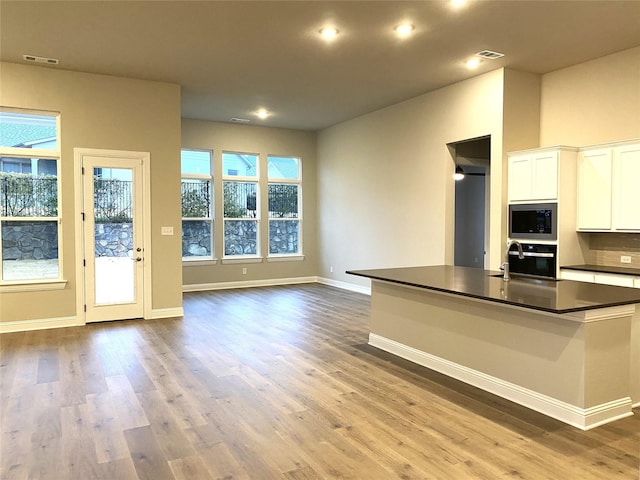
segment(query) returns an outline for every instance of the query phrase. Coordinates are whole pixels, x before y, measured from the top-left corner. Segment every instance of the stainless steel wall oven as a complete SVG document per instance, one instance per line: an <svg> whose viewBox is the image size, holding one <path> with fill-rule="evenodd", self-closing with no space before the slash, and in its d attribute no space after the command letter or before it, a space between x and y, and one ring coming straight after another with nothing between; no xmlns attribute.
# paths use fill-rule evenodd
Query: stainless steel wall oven
<svg viewBox="0 0 640 480"><path fill-rule="evenodd" d="M519 259L517 249L514 244L509 252L509 268L511 273L538 277L551 278L555 278L557 274L557 245L543 244L537 244L521 243L523 251L524 259Z"/></svg>

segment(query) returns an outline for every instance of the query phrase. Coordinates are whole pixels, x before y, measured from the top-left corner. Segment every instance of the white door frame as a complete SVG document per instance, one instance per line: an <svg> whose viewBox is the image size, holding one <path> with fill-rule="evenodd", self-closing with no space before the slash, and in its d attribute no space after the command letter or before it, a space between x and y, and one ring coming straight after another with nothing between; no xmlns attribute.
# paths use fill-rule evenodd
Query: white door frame
<svg viewBox="0 0 640 480"><path fill-rule="evenodd" d="M143 319L151 318L152 314L151 235L150 173L150 152L144 152L96 149L84 148L74 148L74 187L75 227L76 291L76 310L77 324L82 325L86 324L85 302L86 294L85 290L84 245L83 210L84 200L82 169L84 156L111 158L123 158L142 161L143 218L141 223L142 229L145 263L143 281L144 285L143 292Z"/></svg>

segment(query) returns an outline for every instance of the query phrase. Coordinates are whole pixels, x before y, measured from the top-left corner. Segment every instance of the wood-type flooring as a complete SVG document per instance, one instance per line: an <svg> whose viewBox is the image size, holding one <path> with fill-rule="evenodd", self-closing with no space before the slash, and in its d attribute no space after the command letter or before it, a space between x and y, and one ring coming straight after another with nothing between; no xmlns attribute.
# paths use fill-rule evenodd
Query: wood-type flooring
<svg viewBox="0 0 640 480"><path fill-rule="evenodd" d="M631 417L585 432L366 345L370 297L318 284L297 285L184 294L185 318L110 322L73 328L1 334L1 404L0 479L76 480L113 479L181 480L186 479L266 480L369 479L482 479L639 480L640 411Z"/></svg>

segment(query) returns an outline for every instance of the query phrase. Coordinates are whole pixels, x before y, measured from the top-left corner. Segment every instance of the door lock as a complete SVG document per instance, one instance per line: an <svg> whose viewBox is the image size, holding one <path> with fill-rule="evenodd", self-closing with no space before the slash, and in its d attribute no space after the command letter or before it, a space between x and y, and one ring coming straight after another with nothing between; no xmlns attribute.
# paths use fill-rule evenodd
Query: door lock
<svg viewBox="0 0 640 480"><path fill-rule="evenodd" d="M142 257L137 257L136 260L138 262L142 261Z"/></svg>
<svg viewBox="0 0 640 480"><path fill-rule="evenodd" d="M137 252L141 252L142 250L141 246L140 248L139 246L136 250Z"/></svg>

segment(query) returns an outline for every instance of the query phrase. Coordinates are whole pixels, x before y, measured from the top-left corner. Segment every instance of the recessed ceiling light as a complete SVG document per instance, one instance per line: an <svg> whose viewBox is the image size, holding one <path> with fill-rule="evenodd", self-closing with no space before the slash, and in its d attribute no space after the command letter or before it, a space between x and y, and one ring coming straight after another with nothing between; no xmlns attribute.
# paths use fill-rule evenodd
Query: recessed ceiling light
<svg viewBox="0 0 640 480"><path fill-rule="evenodd" d="M414 25L406 23L402 23L393 28L397 34L402 37L406 37L406 36L410 35L415 28Z"/></svg>
<svg viewBox="0 0 640 480"><path fill-rule="evenodd" d="M270 113L265 109L259 109L259 110L255 112L256 116L257 116L262 119L265 119L270 116Z"/></svg>
<svg viewBox="0 0 640 480"><path fill-rule="evenodd" d="M331 40L337 37L337 36L339 32L337 28L333 27L325 27L321 29L320 28L319 32L322 37L327 40Z"/></svg>
<svg viewBox="0 0 640 480"><path fill-rule="evenodd" d="M466 5L466 0L451 0L450 3L451 7L455 9L461 8Z"/></svg>
<svg viewBox="0 0 640 480"><path fill-rule="evenodd" d="M472 69L474 69L478 67L481 61L479 58L471 58L473 59L469 59L466 63L467 68Z"/></svg>

